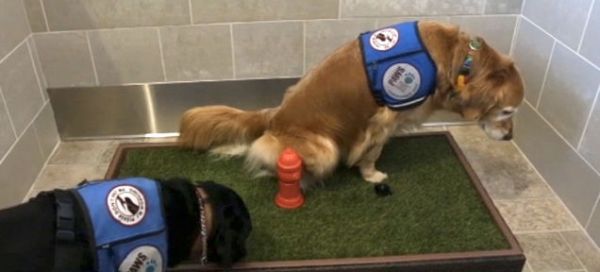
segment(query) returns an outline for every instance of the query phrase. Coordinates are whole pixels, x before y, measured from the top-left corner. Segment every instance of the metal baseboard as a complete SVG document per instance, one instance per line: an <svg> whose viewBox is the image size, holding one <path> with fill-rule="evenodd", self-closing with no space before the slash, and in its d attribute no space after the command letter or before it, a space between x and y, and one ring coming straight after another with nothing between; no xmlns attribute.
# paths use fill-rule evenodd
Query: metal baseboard
<svg viewBox="0 0 600 272"><path fill-rule="evenodd" d="M110 138L145 137L153 135L170 135L178 131L179 118L185 110L197 106L221 104L247 110L277 106L280 102L286 89L297 82L298 78L283 78L279 79L262 79L160 84L151 84L105 87L87 87L55 88L47 89L54 112L58 130L62 140L72 140Z"/></svg>
<svg viewBox="0 0 600 272"><path fill-rule="evenodd" d="M183 112L191 107L220 104L248 110L278 106L286 89L297 82L298 78L278 78L274 79L262 79L198 82L150 84L102 87L86 87L52 88L48 90L61 140L109 139L177 136L179 120ZM457 115L446 112L438 112L423 126L438 126L468 124Z"/></svg>

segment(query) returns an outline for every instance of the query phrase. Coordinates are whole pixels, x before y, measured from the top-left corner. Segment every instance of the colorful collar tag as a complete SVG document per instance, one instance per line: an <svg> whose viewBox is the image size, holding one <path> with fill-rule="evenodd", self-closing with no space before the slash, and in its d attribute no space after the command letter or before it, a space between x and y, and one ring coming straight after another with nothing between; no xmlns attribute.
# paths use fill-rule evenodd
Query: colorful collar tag
<svg viewBox="0 0 600 272"><path fill-rule="evenodd" d="M471 72L473 61L473 56L475 52L481 50L481 40L477 37L474 38L469 41L469 51L459 71L459 76L458 74L456 85L457 87L456 92L463 91L468 83Z"/></svg>

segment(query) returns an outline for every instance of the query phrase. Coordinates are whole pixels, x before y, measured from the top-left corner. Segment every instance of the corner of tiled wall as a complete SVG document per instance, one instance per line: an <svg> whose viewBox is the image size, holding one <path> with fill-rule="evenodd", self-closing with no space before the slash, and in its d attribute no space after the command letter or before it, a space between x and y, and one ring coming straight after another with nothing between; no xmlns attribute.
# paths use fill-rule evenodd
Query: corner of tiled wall
<svg viewBox="0 0 600 272"><path fill-rule="evenodd" d="M45 89L46 81L40 69L40 64L31 34L31 28L23 0L0 0L0 186L4 189L0 190L0 208L19 203L28 191L52 152L58 144L59 139L51 106Z"/></svg>
<svg viewBox="0 0 600 272"><path fill-rule="evenodd" d="M600 199L600 121L600 108L597 104L600 91L600 23L600 0L579 0L571 1L549 0L525 0L512 54L524 78L526 89L526 100L519 113L515 135L515 141L595 241L600 245L600 210L598 203Z"/></svg>

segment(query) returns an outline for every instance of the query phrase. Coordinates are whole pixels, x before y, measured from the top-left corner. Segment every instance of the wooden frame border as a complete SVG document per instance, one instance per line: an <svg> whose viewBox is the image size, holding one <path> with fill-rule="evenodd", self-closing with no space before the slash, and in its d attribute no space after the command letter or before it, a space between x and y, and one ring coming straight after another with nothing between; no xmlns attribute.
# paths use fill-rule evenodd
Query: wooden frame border
<svg viewBox="0 0 600 272"><path fill-rule="evenodd" d="M492 218L509 244L510 249L498 250L427 254L394 256L307 260L288 261L252 262L239 263L233 266L232 270L237 271L408 271L406 272L431 271L440 272L445 271L478 272L482 271L491 272L521 272L525 261L525 257L521 248L516 239L494 205L491 199L453 137L449 132L428 132L408 135L404 137L445 136L468 175L473 185ZM128 151L134 149L175 147L178 143L171 142L169 143L125 143L118 146L106 174L105 179L113 179L119 176L119 169L124 161ZM172 271L221 271L219 267L213 265L201 266L195 263L187 262L177 267Z"/></svg>

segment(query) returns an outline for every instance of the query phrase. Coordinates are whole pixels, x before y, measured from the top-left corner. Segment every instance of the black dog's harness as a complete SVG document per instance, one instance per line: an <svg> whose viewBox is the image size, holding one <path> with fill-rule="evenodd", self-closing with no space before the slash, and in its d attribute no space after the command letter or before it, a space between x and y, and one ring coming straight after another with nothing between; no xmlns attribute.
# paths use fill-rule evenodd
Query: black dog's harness
<svg viewBox="0 0 600 272"><path fill-rule="evenodd" d="M54 192L56 207L56 224L54 264L55 271L75 271L81 268L82 253L81 248L76 242L74 201L73 195L69 191L55 190Z"/></svg>

